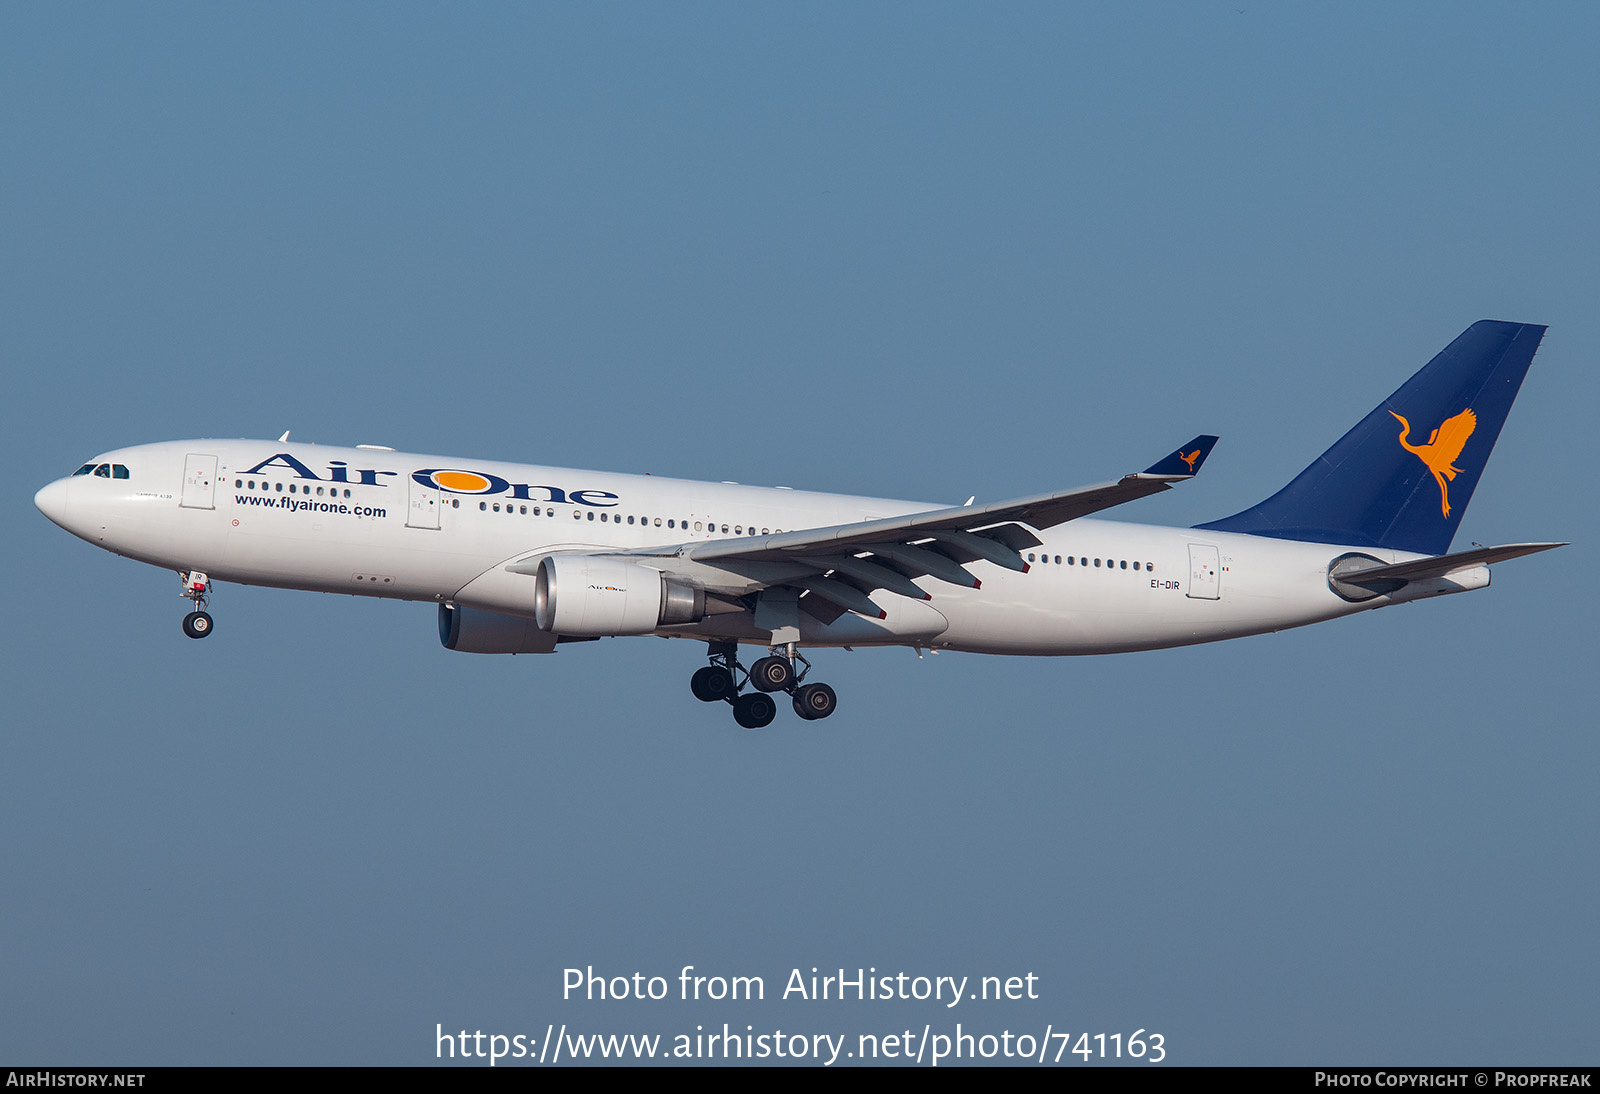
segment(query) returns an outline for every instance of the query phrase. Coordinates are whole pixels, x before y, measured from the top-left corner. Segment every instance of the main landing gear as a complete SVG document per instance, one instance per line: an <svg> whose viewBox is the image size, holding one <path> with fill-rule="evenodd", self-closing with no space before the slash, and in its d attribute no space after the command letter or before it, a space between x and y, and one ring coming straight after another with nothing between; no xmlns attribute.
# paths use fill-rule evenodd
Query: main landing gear
<svg viewBox="0 0 1600 1094"><path fill-rule="evenodd" d="M696 698L704 702L726 701L732 705L736 722L747 730L768 726L777 714L777 703L771 693L788 692L795 711L804 720L819 720L833 714L837 704L836 693L824 683L804 684L804 679L811 666L792 644L781 652L776 649L753 664L747 672L738 662L736 642L710 642L711 664L695 672L691 679L691 689ZM746 683L755 690L740 694ZM797 672L795 666L797 661L803 667Z"/></svg>
<svg viewBox="0 0 1600 1094"><path fill-rule="evenodd" d="M182 622L183 633L194 640L208 637L213 628L213 620L205 609L208 605L209 579L205 573L197 571L185 571L180 573L183 589L182 595L193 602L196 609L185 616Z"/></svg>

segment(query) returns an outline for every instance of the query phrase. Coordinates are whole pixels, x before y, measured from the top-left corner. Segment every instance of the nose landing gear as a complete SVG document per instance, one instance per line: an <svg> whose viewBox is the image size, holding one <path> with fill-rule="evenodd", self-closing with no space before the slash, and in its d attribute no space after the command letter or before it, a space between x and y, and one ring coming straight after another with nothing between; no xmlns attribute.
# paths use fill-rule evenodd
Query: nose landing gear
<svg viewBox="0 0 1600 1094"><path fill-rule="evenodd" d="M193 602L196 610L192 611L185 616L182 622L183 633L194 640L209 636L213 628L213 620L206 610L209 598L209 579L205 573L198 571L184 571L179 574L183 587L182 595Z"/></svg>
<svg viewBox="0 0 1600 1094"><path fill-rule="evenodd" d="M807 684L803 682L811 666L794 645L774 649L746 671L737 659L737 643L727 641L709 643L710 665L695 672L691 679L691 689L696 698L706 702L724 701L732 705L735 721L747 730L768 726L776 716L777 704L771 693L786 692L791 695L795 712L805 720L819 720L833 714L838 700L832 688L822 683ZM748 683L755 690L743 692ZM802 667L796 672L796 661Z"/></svg>

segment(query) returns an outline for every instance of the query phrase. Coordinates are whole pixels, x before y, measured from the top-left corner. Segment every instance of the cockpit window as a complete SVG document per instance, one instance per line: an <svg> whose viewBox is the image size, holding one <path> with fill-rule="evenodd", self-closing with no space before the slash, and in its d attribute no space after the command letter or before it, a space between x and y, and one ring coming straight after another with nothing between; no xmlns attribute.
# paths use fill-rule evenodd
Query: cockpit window
<svg viewBox="0 0 1600 1094"><path fill-rule="evenodd" d="M72 477L91 475L98 477L120 479L126 480L130 478L130 469L124 464L87 463L72 473Z"/></svg>

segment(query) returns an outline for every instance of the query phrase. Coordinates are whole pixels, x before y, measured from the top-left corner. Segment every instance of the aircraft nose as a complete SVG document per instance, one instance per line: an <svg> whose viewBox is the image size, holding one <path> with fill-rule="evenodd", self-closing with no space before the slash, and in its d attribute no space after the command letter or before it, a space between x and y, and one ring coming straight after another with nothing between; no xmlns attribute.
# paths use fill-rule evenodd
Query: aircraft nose
<svg viewBox="0 0 1600 1094"><path fill-rule="evenodd" d="M34 499L36 507L53 522L65 528L68 483L66 479L59 479L48 484L37 492Z"/></svg>

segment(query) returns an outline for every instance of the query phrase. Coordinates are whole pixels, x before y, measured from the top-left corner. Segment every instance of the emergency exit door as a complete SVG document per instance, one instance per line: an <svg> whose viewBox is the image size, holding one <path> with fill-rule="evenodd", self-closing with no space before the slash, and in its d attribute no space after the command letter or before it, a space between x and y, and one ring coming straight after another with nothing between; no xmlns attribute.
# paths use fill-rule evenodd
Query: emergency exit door
<svg viewBox="0 0 1600 1094"><path fill-rule="evenodd" d="M218 456L202 454L188 454L186 458L180 503L180 507L203 509L214 509Z"/></svg>
<svg viewBox="0 0 1600 1094"><path fill-rule="evenodd" d="M422 484L414 476L410 483L409 505L406 526L421 529L437 529L441 528L440 517L440 492L436 486Z"/></svg>
<svg viewBox="0 0 1600 1094"><path fill-rule="evenodd" d="M1220 598L1220 565L1219 550L1216 546L1189 544L1190 575L1187 596L1191 598L1216 600Z"/></svg>

